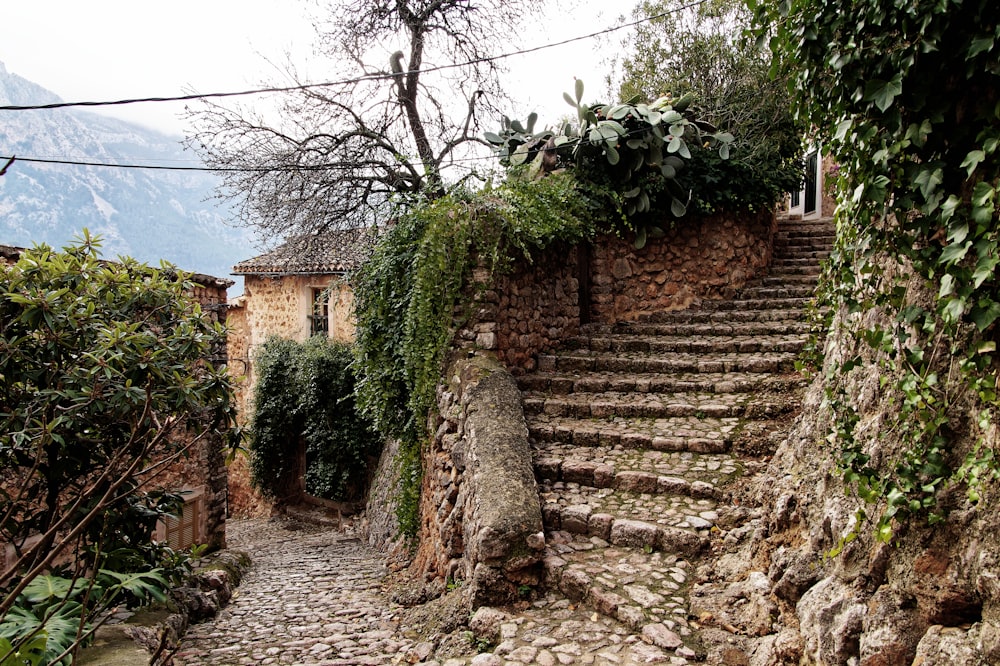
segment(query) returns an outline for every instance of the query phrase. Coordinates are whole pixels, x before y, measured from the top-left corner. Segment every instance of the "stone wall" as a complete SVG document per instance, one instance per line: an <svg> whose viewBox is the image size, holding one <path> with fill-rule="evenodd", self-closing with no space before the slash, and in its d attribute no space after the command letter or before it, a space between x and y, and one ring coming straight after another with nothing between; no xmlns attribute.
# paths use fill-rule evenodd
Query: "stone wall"
<svg viewBox="0 0 1000 666"><path fill-rule="evenodd" d="M519 392L513 379L492 357L482 355L459 360L450 367L448 385L439 391L440 418L433 442L423 454L420 542L413 565L416 571L439 580L466 581L473 606L505 604L517 601L519 585L538 585L544 539L541 514Z"/></svg>
<svg viewBox="0 0 1000 666"><path fill-rule="evenodd" d="M474 312L470 323L456 334L458 347L468 349L476 348L493 351L510 372L519 373L535 369L537 353L556 348L562 341L579 333L581 321L580 296L580 265L581 249L561 244L544 251L534 253L530 261L522 259L516 262L511 273L498 276L492 284L487 284L488 276L483 269L474 274Z"/></svg>
<svg viewBox="0 0 1000 666"><path fill-rule="evenodd" d="M594 243L590 264L591 283L590 312L591 320L606 323L635 320L643 313L684 309L703 299L729 298L750 279L760 274L770 262L777 221L770 210L755 214L726 215L680 220L660 239L649 239L642 249L635 249L632 233L622 237L604 236Z"/></svg>
<svg viewBox="0 0 1000 666"><path fill-rule="evenodd" d="M559 244L515 262L514 269L488 285L485 270L475 273L475 307L470 321L456 335L459 348L492 350L514 375L535 370L537 354L557 348L564 340L579 334L581 325L592 321L604 323L633 320L646 313L687 308L700 300L730 297L751 279L760 275L770 263L777 221L771 210L754 214L726 215L681 220L660 239L650 239L642 249L635 249L633 236L601 235L588 245L574 246Z"/></svg>

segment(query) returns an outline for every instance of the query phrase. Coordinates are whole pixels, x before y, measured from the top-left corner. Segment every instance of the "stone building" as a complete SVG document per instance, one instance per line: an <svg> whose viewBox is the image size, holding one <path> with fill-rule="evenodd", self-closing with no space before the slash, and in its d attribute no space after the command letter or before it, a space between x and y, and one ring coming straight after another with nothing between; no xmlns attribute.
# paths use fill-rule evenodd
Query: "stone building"
<svg viewBox="0 0 1000 666"><path fill-rule="evenodd" d="M228 318L230 367L244 378L238 398L241 413L246 413L246 400L253 383L253 360L255 349L274 336L301 342L315 335L324 335L341 342L351 342L354 336L353 293L345 278L349 272L359 267L371 252L376 235L365 229L348 229L292 238L272 251L241 262L234 267L232 275L245 277L244 293L230 304Z"/></svg>
<svg viewBox="0 0 1000 666"><path fill-rule="evenodd" d="M301 342L314 335L323 335L340 342L351 342L354 336L353 291L345 278L370 255L376 236L370 229L349 229L293 238L269 252L236 264L232 274L245 277L244 294L234 300L229 309L228 332L229 367L240 378L237 383L237 407L241 420L246 421L250 413L250 400L255 380L253 359L256 351L267 339L275 336ZM240 457L230 466L230 514L243 517L267 515L271 509L270 505L252 489L246 460Z"/></svg>

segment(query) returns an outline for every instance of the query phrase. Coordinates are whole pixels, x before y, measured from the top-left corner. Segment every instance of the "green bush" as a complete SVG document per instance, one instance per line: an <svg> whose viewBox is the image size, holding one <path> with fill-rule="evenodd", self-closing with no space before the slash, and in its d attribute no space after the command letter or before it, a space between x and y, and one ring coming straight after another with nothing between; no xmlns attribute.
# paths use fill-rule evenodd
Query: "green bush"
<svg viewBox="0 0 1000 666"><path fill-rule="evenodd" d="M257 371L250 446L251 454L250 468L253 482L267 496L280 499L294 481L298 471L294 466L299 446L304 446L306 458L305 490L309 495L332 500L351 500L362 496L370 458L378 453L380 440L367 421L355 409L355 377L351 367L352 355L348 346L317 336L302 344L272 337L260 349L255 359Z"/></svg>
<svg viewBox="0 0 1000 666"><path fill-rule="evenodd" d="M168 496L147 491L165 459L187 455L192 447L209 442L237 444L231 385L225 367L212 363L226 331L201 313L187 276L167 265L157 269L124 257L113 263L99 260L99 242L85 233L83 239L59 252L45 245L26 250L15 264L0 266L0 498L0 543L17 545L17 560L0 575L0 663L12 650L30 654L47 634L46 659L67 660L88 635L86 628L94 615L132 589L110 580L122 575L121 584L141 579L151 584L134 602L160 594L165 581L157 571L168 555L149 544L152 526L175 505ZM95 591L78 601L70 596L42 600L37 593L49 574Z"/></svg>

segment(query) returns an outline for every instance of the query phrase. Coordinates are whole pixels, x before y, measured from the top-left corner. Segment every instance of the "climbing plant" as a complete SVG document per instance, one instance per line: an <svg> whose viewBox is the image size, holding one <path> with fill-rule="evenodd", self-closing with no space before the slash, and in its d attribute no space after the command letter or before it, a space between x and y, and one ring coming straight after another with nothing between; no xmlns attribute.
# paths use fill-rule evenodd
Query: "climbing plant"
<svg viewBox="0 0 1000 666"><path fill-rule="evenodd" d="M771 2L752 0L762 37L777 56L775 67L788 73L796 95L798 115L816 128L839 165L838 246L827 271L827 302L844 312L842 335L855 342L858 353L828 362L827 397L835 428L830 434L846 484L868 507L877 506L875 530L880 539L890 540L897 520L916 514L935 522L944 519L948 508L940 502L944 489L961 486L973 503L979 500L981 484L1000 472L994 447L997 437L996 348L1000 315L997 188L1000 184L1000 17L993 0L786 0ZM899 455L891 461L873 461L857 430L858 404L847 388L863 363L878 363L894 414L882 433L903 442ZM972 444L960 446L963 432ZM875 310L883 317L863 316Z"/></svg>
<svg viewBox="0 0 1000 666"><path fill-rule="evenodd" d="M266 341L256 355L257 382L254 388L250 468L253 482L265 495L275 499L282 499L299 474L296 463L301 445L306 455L305 491L311 495L332 500L356 499L362 494L370 458L378 453L380 440L368 421L357 412L354 399L355 383L350 347L316 335L303 344L275 337Z"/></svg>
<svg viewBox="0 0 1000 666"><path fill-rule="evenodd" d="M558 240L574 241L590 236L595 228L584 214L591 202L568 173L538 181L513 176L497 187L488 187L476 193L458 192L421 204L400 217L385 233L371 257L353 278L358 335L355 350L359 370L358 405L384 435L401 439L402 484L399 517L403 533L416 534L420 443L426 439L427 415L432 408L447 349L457 325L467 314L473 292L466 288L472 268L477 265L490 274L508 269L516 257L530 257L530 251Z"/></svg>

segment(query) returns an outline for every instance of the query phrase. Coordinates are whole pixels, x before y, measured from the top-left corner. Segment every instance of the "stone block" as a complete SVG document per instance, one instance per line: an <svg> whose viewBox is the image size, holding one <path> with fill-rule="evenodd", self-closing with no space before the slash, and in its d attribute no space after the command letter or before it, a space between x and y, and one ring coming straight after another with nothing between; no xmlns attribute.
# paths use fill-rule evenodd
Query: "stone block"
<svg viewBox="0 0 1000 666"><path fill-rule="evenodd" d="M603 513L591 514L588 523L589 525L588 534L598 537L606 541L610 540L611 529L614 522L614 518L611 514Z"/></svg>
<svg viewBox="0 0 1000 666"><path fill-rule="evenodd" d="M683 645L681 637L661 623L652 623L645 625L642 629L642 634L643 638L660 648L673 650Z"/></svg>
<svg viewBox="0 0 1000 666"><path fill-rule="evenodd" d="M563 530L577 534L587 534L589 530L588 523L592 510L591 506L582 504L565 507L562 511L562 517L561 522Z"/></svg>
<svg viewBox="0 0 1000 666"><path fill-rule="evenodd" d="M568 569L563 571L559 585L559 589L570 599L575 601L579 601L587 598L589 592L591 581L590 577L585 572L575 569Z"/></svg>
<svg viewBox="0 0 1000 666"><path fill-rule="evenodd" d="M655 493L657 490L657 476L651 473L638 471L621 471L616 474L613 486L613 488L629 492L642 493Z"/></svg>
<svg viewBox="0 0 1000 666"><path fill-rule="evenodd" d="M592 486L595 485L594 481L596 464L589 461L571 460L567 460L563 462L561 469L562 481L578 483L582 485Z"/></svg>
<svg viewBox="0 0 1000 666"><path fill-rule="evenodd" d="M614 545L638 548L646 547L654 548L659 540L659 532L656 525L637 520L623 519L617 519L612 524L609 541Z"/></svg>

